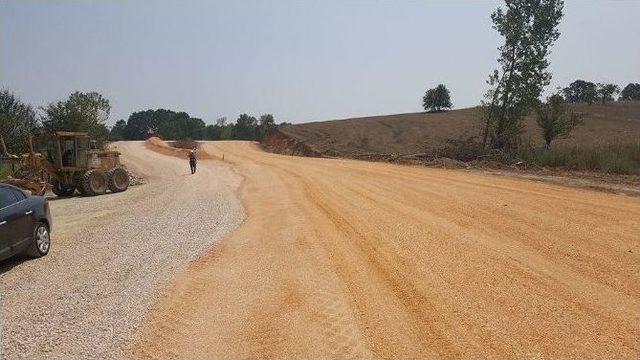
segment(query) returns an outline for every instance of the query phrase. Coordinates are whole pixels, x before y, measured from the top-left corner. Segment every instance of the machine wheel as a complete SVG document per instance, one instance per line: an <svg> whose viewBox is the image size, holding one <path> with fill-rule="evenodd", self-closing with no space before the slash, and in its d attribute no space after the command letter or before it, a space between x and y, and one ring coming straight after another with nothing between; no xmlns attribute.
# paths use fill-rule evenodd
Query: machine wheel
<svg viewBox="0 0 640 360"><path fill-rule="evenodd" d="M112 193L122 192L128 189L130 182L129 174L127 170L121 167L116 167L108 171L108 186Z"/></svg>
<svg viewBox="0 0 640 360"><path fill-rule="evenodd" d="M87 195L84 189L83 185L83 181L84 177L82 176L78 176L76 179L75 184L76 182L76 188L81 195L85 196Z"/></svg>
<svg viewBox="0 0 640 360"><path fill-rule="evenodd" d="M108 182L108 180L106 175L103 171L96 169L86 171L83 177L82 185L85 194L90 196L99 195L106 193Z"/></svg>
<svg viewBox="0 0 640 360"><path fill-rule="evenodd" d="M52 190L54 194L60 197L65 197L73 195L75 191L75 187L71 186L71 187L63 185L63 184L56 180L54 180L52 184Z"/></svg>

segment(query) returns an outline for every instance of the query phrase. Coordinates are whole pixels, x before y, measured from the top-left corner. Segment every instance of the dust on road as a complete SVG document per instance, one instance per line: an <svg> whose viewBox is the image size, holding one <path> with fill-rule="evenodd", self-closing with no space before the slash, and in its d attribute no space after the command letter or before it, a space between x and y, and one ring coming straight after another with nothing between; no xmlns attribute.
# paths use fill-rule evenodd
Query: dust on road
<svg viewBox="0 0 640 360"><path fill-rule="evenodd" d="M561 358L636 358L640 355L639 312L640 307L639 240L640 199L523 180L470 173L355 161L290 157L262 152L253 142L215 142L207 145L209 152L222 153L245 178L240 193L248 215L245 222L199 260L192 263L172 281L148 315L132 355L156 358L294 358L391 357L397 358L454 357L515 358L525 357Z"/></svg>

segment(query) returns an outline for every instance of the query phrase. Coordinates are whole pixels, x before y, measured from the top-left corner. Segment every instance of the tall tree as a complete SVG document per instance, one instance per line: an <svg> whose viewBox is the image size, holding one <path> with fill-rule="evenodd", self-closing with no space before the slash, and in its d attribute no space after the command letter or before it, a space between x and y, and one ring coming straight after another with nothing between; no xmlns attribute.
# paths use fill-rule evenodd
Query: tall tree
<svg viewBox="0 0 640 360"><path fill-rule="evenodd" d="M126 120L120 119L115 124L111 129L109 135L109 140L112 141L117 141L125 139Z"/></svg>
<svg viewBox="0 0 640 360"><path fill-rule="evenodd" d="M234 129L234 134L236 139L243 140L255 140L257 137L257 133L258 123L256 118L252 116L245 114L241 114L237 120Z"/></svg>
<svg viewBox="0 0 640 360"><path fill-rule="evenodd" d="M220 140L227 140L234 139L234 128L235 128L234 124L228 123L226 117L222 117L216 120L216 126L219 127L220 131Z"/></svg>
<svg viewBox="0 0 640 360"><path fill-rule="evenodd" d="M439 111L443 109L449 109L453 106L450 99L450 95L448 90L444 84L439 84L437 87L427 90L423 98L423 108L427 111Z"/></svg>
<svg viewBox="0 0 640 360"><path fill-rule="evenodd" d="M23 102L13 93L7 90L0 90L0 134L4 139L9 152L14 153L20 153L25 152L28 148L28 137L36 129L37 125L36 113L32 106Z"/></svg>
<svg viewBox="0 0 640 360"><path fill-rule="evenodd" d="M491 147L506 149L514 146L522 130L522 120L538 100L543 89L550 81L551 75L547 70L549 63L547 59L551 47L560 34L557 27L562 18L563 0L505 0L506 9L499 8L491 14L493 26L504 38L504 43L499 48L500 55L498 60L499 68L490 75L488 83L491 87L487 94L488 102L484 114L484 143L490 142Z"/></svg>
<svg viewBox="0 0 640 360"><path fill-rule="evenodd" d="M621 92L618 100L640 100L640 84L638 83L629 83Z"/></svg>
<svg viewBox="0 0 640 360"><path fill-rule="evenodd" d="M41 121L44 132L63 131L80 131L87 132L96 140L100 142L105 141L109 133L105 123L109 116L111 107L108 100L100 94L96 92L73 92L67 100L51 103L42 108L44 114Z"/></svg>
<svg viewBox="0 0 640 360"><path fill-rule="evenodd" d="M619 94L620 90L619 86L614 84L609 84L597 83L597 89L598 97L603 104L608 101L614 101L614 95Z"/></svg>
<svg viewBox="0 0 640 360"><path fill-rule="evenodd" d="M272 114L264 114L259 117L259 129L258 140L262 140L267 132L272 129L276 128L276 125L275 120Z"/></svg>
<svg viewBox="0 0 640 360"><path fill-rule="evenodd" d="M204 134L205 124L200 118L191 118L187 112L180 112L178 113L173 113L171 116L164 118L158 120L158 135L165 139L169 139L180 140L189 138L192 139L201 139Z"/></svg>
<svg viewBox="0 0 640 360"><path fill-rule="evenodd" d="M147 110L145 111L140 111L132 113L127 120L127 125L125 129L125 138L128 140L142 140L146 139L151 135L157 133L158 129L158 120L155 110Z"/></svg>
<svg viewBox="0 0 640 360"><path fill-rule="evenodd" d="M576 80L567 87L562 90L564 96L567 101L572 103L579 102L583 102L591 104L597 100L598 96L598 92L597 85L594 83L582 80Z"/></svg>
<svg viewBox="0 0 640 360"><path fill-rule="evenodd" d="M166 139L182 140L187 138L196 139L202 139L205 135L205 123L201 119L193 118L186 112L177 112L165 109L158 109L135 112L130 115L124 132L127 139L136 140L142 140L154 135L160 136Z"/></svg>
<svg viewBox="0 0 640 360"><path fill-rule="evenodd" d="M210 125L206 125L204 132L204 139L209 140L220 140L220 134L221 134L220 130L217 126L213 124L208 124Z"/></svg>
<svg viewBox="0 0 640 360"><path fill-rule="evenodd" d="M567 137L575 127L583 123L581 114L572 112L568 107L563 97L558 94L555 94L548 98L547 102L540 105L537 110L537 116L536 121L541 130L545 142L546 148L550 148L552 141L561 137Z"/></svg>

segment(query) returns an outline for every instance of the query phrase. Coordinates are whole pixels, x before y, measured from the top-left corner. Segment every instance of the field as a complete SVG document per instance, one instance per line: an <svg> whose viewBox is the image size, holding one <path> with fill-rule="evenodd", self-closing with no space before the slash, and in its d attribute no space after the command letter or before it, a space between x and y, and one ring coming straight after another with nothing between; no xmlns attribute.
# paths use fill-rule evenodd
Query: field
<svg viewBox="0 0 640 360"><path fill-rule="evenodd" d="M282 128L282 132L322 154L332 156L356 157L369 154L403 154L428 153L447 145L447 140L464 140L480 134L479 108L467 108L438 113L414 113L346 119L298 124ZM590 146L598 144L615 142L622 143L637 142L640 137L640 102L619 102L604 104L577 104L572 106L573 111L584 113L584 126L577 128L570 138L558 140L557 146ZM529 116L525 122L524 142L539 145L543 142L533 116Z"/></svg>

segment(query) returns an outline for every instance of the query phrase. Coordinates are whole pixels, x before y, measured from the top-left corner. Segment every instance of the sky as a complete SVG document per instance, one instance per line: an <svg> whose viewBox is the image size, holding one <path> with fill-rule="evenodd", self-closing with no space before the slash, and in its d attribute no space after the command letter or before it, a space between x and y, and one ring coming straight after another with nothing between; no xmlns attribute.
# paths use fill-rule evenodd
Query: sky
<svg viewBox="0 0 640 360"><path fill-rule="evenodd" d="M109 125L135 111L160 108L184 111L211 124L222 115L233 121L241 113L256 115L272 112L277 120L296 123L372 115L421 111L421 99L426 89L443 82L449 89L455 108L475 106L482 100L488 75L495 68L501 37L491 28L490 13L501 3L497 1L224 1L166 0L144 1L48 1L0 0L0 87L14 92L23 100L37 107L66 98L74 91L97 91L109 99L112 107ZM640 1L597 1L576 0L565 2L565 14L560 26L561 36L552 49L550 69L554 77L548 91L579 78L595 82L614 82L622 87L631 82L640 82Z"/></svg>

